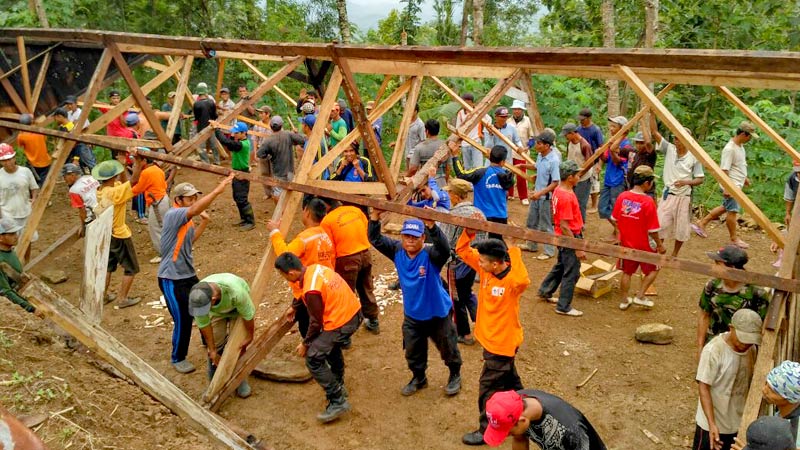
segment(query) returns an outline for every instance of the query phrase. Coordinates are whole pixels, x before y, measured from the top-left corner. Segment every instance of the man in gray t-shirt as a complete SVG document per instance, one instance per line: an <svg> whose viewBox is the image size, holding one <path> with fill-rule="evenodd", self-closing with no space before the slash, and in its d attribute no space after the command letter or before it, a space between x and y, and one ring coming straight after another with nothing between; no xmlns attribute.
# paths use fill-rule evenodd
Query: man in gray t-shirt
<svg viewBox="0 0 800 450"><path fill-rule="evenodd" d="M186 358L191 335L192 318L188 310L189 293L193 285L199 282L193 264L192 245L202 234L210 219L205 211L211 203L233 180L235 174L232 173L222 181L206 196L200 197L201 192L189 183L180 183L173 188L171 195L174 203L172 208L164 215L161 242L162 259L158 269L158 283L174 323L172 342L171 362L176 371L183 373L191 373L196 369ZM196 229L191 219L197 215L202 219Z"/></svg>
<svg viewBox="0 0 800 450"><path fill-rule="evenodd" d="M304 145L307 139L304 135L288 131L283 129L283 119L279 116L273 116L269 123L273 134L265 139L257 151L256 156L261 160L269 159L274 177L284 181L292 181L294 169L294 149L296 145ZM273 201L277 202L282 190L277 188L273 188L272 196Z"/></svg>
<svg viewBox="0 0 800 450"><path fill-rule="evenodd" d="M415 146L409 163L407 175L409 177L413 176L418 171L419 171L444 143L438 136L440 127L438 120L434 119L430 119L424 123L425 129L426 139ZM438 166L436 172L436 180L439 186L445 186L449 180L450 169L450 158L445 158Z"/></svg>

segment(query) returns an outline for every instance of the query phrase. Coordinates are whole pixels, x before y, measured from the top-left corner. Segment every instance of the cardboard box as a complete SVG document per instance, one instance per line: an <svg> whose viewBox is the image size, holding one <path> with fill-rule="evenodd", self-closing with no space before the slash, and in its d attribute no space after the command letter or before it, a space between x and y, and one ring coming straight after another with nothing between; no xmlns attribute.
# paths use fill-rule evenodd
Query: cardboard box
<svg viewBox="0 0 800 450"><path fill-rule="evenodd" d="M615 265L599 259L590 264L581 263L581 276L576 284L576 291L582 294L588 295L594 298L598 298L610 292L613 286L613 279L622 272L615 269Z"/></svg>

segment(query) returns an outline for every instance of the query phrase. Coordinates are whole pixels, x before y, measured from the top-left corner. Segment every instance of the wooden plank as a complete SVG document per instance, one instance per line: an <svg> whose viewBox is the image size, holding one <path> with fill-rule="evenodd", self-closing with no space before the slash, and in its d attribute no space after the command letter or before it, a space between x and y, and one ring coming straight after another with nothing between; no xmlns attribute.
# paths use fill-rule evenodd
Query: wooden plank
<svg viewBox="0 0 800 450"><path fill-rule="evenodd" d="M132 72L119 49L113 42L106 47L111 53L118 71L130 88L131 94L134 98L148 122L150 126L160 141L164 144L164 148L169 152L173 151L171 136L167 136L160 122L156 117L154 112L152 106L148 104L145 93L141 89Z"/></svg>
<svg viewBox="0 0 800 450"><path fill-rule="evenodd" d="M752 121L760 128L774 141L796 161L800 162L800 154L781 136L768 124L731 91L726 86L718 86L717 89L732 103L738 108Z"/></svg>
<svg viewBox="0 0 800 450"><path fill-rule="evenodd" d="M60 178L59 176L49 176L46 180L32 206L32 211L28 218L26 225L19 239L16 250L22 261L30 243L31 239L43 216L46 207L54 190L56 183ZM94 102L101 88L112 59L111 52L104 50L96 67L83 99L90 104ZM61 140L57 145L58 156L54 160L50 168L52 174L59 174L75 142ZM84 107L76 123L85 123L91 109ZM81 127L76 127L69 133L76 136L82 133Z"/></svg>
<svg viewBox="0 0 800 450"><path fill-rule="evenodd" d="M524 76L520 80L522 89L528 96L527 112L533 123L534 133L538 135L545 127L538 107L538 103L536 97L536 93L532 81L532 74L528 71L526 71Z"/></svg>
<svg viewBox="0 0 800 450"><path fill-rule="evenodd" d="M481 65L470 65L416 62L360 59L351 59L352 69L355 73L376 74L384 74L388 76L426 76L449 77L488 78L498 79L508 77L515 69L510 66L486 66L485 62Z"/></svg>
<svg viewBox="0 0 800 450"><path fill-rule="evenodd" d="M107 208L97 216L97 218L86 226L86 237L84 241L84 268L81 286L80 309L85 315L87 321L93 325L99 325L101 321L104 302L104 296L113 218L113 208Z"/></svg>
<svg viewBox="0 0 800 450"><path fill-rule="evenodd" d="M375 103L378 103L383 96L393 76L389 75L385 75L383 80L376 94L375 100Z"/></svg>
<svg viewBox="0 0 800 450"><path fill-rule="evenodd" d="M800 292L800 279L789 279L762 273L740 270L694 260L679 258L612 245L596 241L570 238L532 230L528 228L458 217L426 209L415 208L396 201L389 202L379 199L351 195L294 182L287 182L250 173L238 173L238 177L269 186L276 186L285 190L321 196L404 215L411 216L503 235L527 241L531 241L579 250L615 258L627 259L698 274L713 278L723 278L791 292ZM171 154L155 154L149 153L147 157L206 172L226 176L230 173L231 169L175 156ZM141 153L141 150L132 149L133 154ZM420 178L424 179L426 175L421 173Z"/></svg>
<svg viewBox="0 0 800 450"><path fill-rule="evenodd" d="M26 274L27 279L20 291L40 312L122 373L133 381L146 392L159 401L176 414L227 448L245 450L251 448L246 441L235 433L216 416L203 408L156 370L150 366L127 347L102 328L87 321L83 313L37 278Z"/></svg>
<svg viewBox="0 0 800 450"><path fill-rule="evenodd" d="M408 134L419 98L423 77L419 76L414 76L410 78L411 82L411 86L405 102L405 107L398 131L393 154L390 166L391 177L396 180L399 176L406 150L406 146Z"/></svg>
<svg viewBox="0 0 800 450"><path fill-rule="evenodd" d="M771 221L763 213L722 170L719 166L702 148L663 104L649 90L630 68L623 66L619 66L620 73L639 96L662 120L673 133L685 143L689 150L704 167L711 171L714 176L722 186L753 218L759 225L779 247L784 248L784 237Z"/></svg>
<svg viewBox="0 0 800 450"><path fill-rule="evenodd" d="M337 157L354 142L361 137L361 130L357 128L346 135L344 139L336 144L333 148L329 149L327 153L314 164L308 175L309 179L314 179L319 177L334 161ZM409 81L400 86L383 102L376 107L369 116L370 125L371 124L391 109L411 87L411 82Z"/></svg>
<svg viewBox="0 0 800 450"><path fill-rule="evenodd" d="M308 139L307 147L301 159L295 178L296 182L301 183L307 181L307 174L323 138L325 129L342 80L340 69L335 68L328 83L328 87L319 110L316 123ZM223 353L217 369L204 397L212 402L215 411L222 403L249 374L261 359L241 370L237 370L237 362L240 358L239 352L229 352ZM303 199L301 193L285 191L282 195L272 218L280 218L280 231L286 236ZM256 304L260 303L266 291L266 287L271 274L275 256L270 242L268 242L260 264L251 286L251 297ZM248 353L268 353L269 348L264 347L271 341L262 333L254 338L247 350ZM229 348L240 348L244 335L230 335L228 343Z"/></svg>
<svg viewBox="0 0 800 450"><path fill-rule="evenodd" d="M135 53L155 55L191 56L198 58L205 58L205 53L201 50L184 50L167 47L151 46L136 44L117 43L119 50L124 53Z"/></svg>
<svg viewBox="0 0 800 450"><path fill-rule="evenodd" d="M81 226L76 226L76 227L63 234L51 245L42 251L36 254L36 256L26 263L24 267L24 271L29 271L44 259L53 257L64 249L69 247L79 239L78 234Z"/></svg>
<svg viewBox="0 0 800 450"><path fill-rule="evenodd" d="M361 132L362 138L366 147L369 157L373 164L373 168L379 180L385 183L390 197L393 198L396 194L395 180L392 178L380 145L372 129L371 122L369 122L367 113L358 90L353 74L349 67L347 60L334 56L334 62L339 68L341 72L343 80L342 86L353 114L353 118Z"/></svg>
<svg viewBox="0 0 800 450"><path fill-rule="evenodd" d="M268 77L262 72L253 64L249 60L243 59L239 62L241 62L251 70L256 75L263 80L267 80ZM276 85L272 88L286 100L288 104L294 108L296 104L296 100L290 96L284 91Z"/></svg>
<svg viewBox="0 0 800 450"><path fill-rule="evenodd" d="M179 80L177 85L175 98L172 107L165 132L167 136L174 136L176 129L180 126L180 122L182 113L184 96L186 95L194 58L193 56L187 56L184 62Z"/></svg>
<svg viewBox="0 0 800 450"><path fill-rule="evenodd" d="M477 149L486 157L488 158L491 150L484 146L479 142L472 139L465 133L448 123L447 127L450 132L456 135L461 139ZM504 167L516 175L521 177L529 181L534 181L533 177L524 171L513 165L505 165Z"/></svg>
<svg viewBox="0 0 800 450"><path fill-rule="evenodd" d="M223 87L224 75L224 71L226 63L226 58L217 58L217 70L216 89L215 91L216 95L216 99L219 100L220 96L221 88Z"/></svg>
<svg viewBox="0 0 800 450"><path fill-rule="evenodd" d="M356 182L325 180L311 180L307 182L309 185L331 190L335 190L343 193L367 195L379 195L386 196L388 192L385 184L380 182Z"/></svg>
<svg viewBox="0 0 800 450"><path fill-rule="evenodd" d="M139 140L131 140L123 138L117 138L101 135L79 134L75 134L44 127L44 124L38 125L23 125L17 122L11 122L0 119L0 127L23 131L27 131L73 142L81 142L92 145L97 145L116 150L126 150L132 145L131 141L138 142L156 142L161 145L159 141ZM57 143L57 149L53 152L53 156L57 158L60 153L60 148Z"/></svg>
<svg viewBox="0 0 800 450"><path fill-rule="evenodd" d="M25 45L25 38L22 36L17 36L17 47L21 70L21 82L23 89L25 103L29 112L33 112L34 108L32 97L31 84L27 56Z"/></svg>
<svg viewBox="0 0 800 450"><path fill-rule="evenodd" d="M14 105L17 109L19 113L30 113L25 103L16 91L13 86L8 79L4 77L5 73L1 68L0 71L0 84L4 89L6 93Z"/></svg>
<svg viewBox="0 0 800 450"><path fill-rule="evenodd" d="M36 107L39 101L44 84L46 80L46 75L49 68L50 63L52 59L52 53L47 53L44 58L41 65L33 90L32 95L32 99L31 112L35 114Z"/></svg>
<svg viewBox="0 0 800 450"><path fill-rule="evenodd" d="M50 53L54 49L62 44L61 42L57 42L49 47L43 51L28 59L29 64L35 60L41 57ZM21 65L18 65L6 72L0 75L0 81L9 77L21 69Z"/></svg>
<svg viewBox="0 0 800 450"><path fill-rule="evenodd" d="M134 146L153 148L164 148L164 144L161 142L156 140L142 139L131 139L117 136L95 135L95 141L100 143L98 144L102 146L107 146L110 148L118 148L121 146L125 147Z"/></svg>

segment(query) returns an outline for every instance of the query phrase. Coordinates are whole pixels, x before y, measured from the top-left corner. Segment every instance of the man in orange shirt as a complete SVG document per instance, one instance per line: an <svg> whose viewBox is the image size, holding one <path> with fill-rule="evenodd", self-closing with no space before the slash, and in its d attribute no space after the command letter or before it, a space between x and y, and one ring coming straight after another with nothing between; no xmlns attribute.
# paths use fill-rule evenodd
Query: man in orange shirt
<svg viewBox="0 0 800 450"><path fill-rule="evenodd" d="M344 384L344 363L342 347L359 328L362 318L359 302L343 278L326 266L315 264L306 267L295 254L287 252L278 256L275 262L275 267L279 272L293 287L297 286L301 293L301 299L308 309L310 320L309 329L303 341L297 348L298 354L306 359L306 366L320 386L324 389L329 403L324 411L316 416L321 423L332 422L351 409Z"/></svg>
<svg viewBox="0 0 800 450"><path fill-rule="evenodd" d="M47 150L46 140L44 135L23 131L19 131L17 139L17 145L23 149L28 165L34 173L38 186L41 188L49 172L52 160ZM24 125L33 125L33 116L30 114L22 114L20 118L20 123Z"/></svg>
<svg viewBox="0 0 800 450"><path fill-rule="evenodd" d="M298 234L291 242L287 243L279 230L280 222L271 220L266 224L275 254L280 255L286 252L290 252L299 257L304 266L309 266L313 264L318 264L335 269L335 249L330 238L324 230L320 227L320 223L327 213L327 205L321 200L313 197L305 200L301 219L305 229ZM294 320L297 321L301 336L305 337L308 329L309 321L308 312L301 299L302 292L298 286L292 285L294 299L291 306L294 310Z"/></svg>
<svg viewBox="0 0 800 450"><path fill-rule="evenodd" d="M148 215L148 229L152 243L157 255L149 261L153 265L161 262L161 235L163 224L163 218L170 208L169 200L166 195L167 185L164 171L149 158L136 153L133 159L133 172L131 178L132 191L135 197L143 193ZM140 151L147 148L139 147Z"/></svg>
<svg viewBox="0 0 800 450"><path fill-rule="evenodd" d="M321 222L320 225L330 237L336 251L336 258L335 271L345 280L352 290L357 292L365 319L365 328L374 334L380 334L378 317L379 309L373 291L372 261L370 251L371 244L368 239L368 221L366 215L358 207L350 205L341 205L338 201L329 201L330 211Z"/></svg>
<svg viewBox="0 0 800 450"><path fill-rule="evenodd" d="M483 357L484 363L479 382L479 399L480 425L478 430L465 434L462 438L463 443L469 445L485 445L483 435L488 425L488 421L485 410L487 401L493 393L500 391L524 389L515 367L515 355L523 340L523 332L519 317L519 304L521 296L530 283L526 268L522 261L520 248L515 247L507 248L504 242L498 239L491 238L474 243L474 248L470 245L475 236L474 230L465 229L456 245L456 252L463 262L478 272L480 280L477 315L474 332L475 337L484 349Z"/></svg>

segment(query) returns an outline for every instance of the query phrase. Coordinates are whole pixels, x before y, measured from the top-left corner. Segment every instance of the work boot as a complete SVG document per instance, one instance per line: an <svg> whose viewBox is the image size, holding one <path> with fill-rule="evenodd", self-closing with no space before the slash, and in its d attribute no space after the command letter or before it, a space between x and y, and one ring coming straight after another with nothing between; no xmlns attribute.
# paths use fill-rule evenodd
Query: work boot
<svg viewBox="0 0 800 450"><path fill-rule="evenodd" d="M453 396L459 393L461 388L461 377L460 373L451 373L447 384L444 389L447 396Z"/></svg>
<svg viewBox="0 0 800 450"><path fill-rule="evenodd" d="M255 224L253 223L244 223L240 226L240 230L243 231L249 231L255 228Z"/></svg>
<svg viewBox="0 0 800 450"><path fill-rule="evenodd" d="M424 376L420 378L414 376L408 384L401 389L401 394L404 396L410 396L414 394L419 390L427 387L427 378Z"/></svg>
<svg viewBox="0 0 800 450"><path fill-rule="evenodd" d="M187 374L195 371L196 367L189 361L184 359L184 360L177 362L172 363L173 368L178 372L183 374Z"/></svg>
<svg viewBox="0 0 800 450"><path fill-rule="evenodd" d="M121 309L133 306L139 303L141 299L137 297L128 297L128 298L122 301L117 305L117 309Z"/></svg>
<svg viewBox="0 0 800 450"><path fill-rule="evenodd" d="M467 445L475 446L486 445L486 444L483 438L483 433L479 430L477 430L472 432L464 434L462 438L462 442Z"/></svg>
<svg viewBox="0 0 800 450"><path fill-rule="evenodd" d="M252 391L250 386L247 380L245 380L241 382L241 384L237 387L236 392L237 396L241 398L247 398L251 395Z"/></svg>
<svg viewBox="0 0 800 450"><path fill-rule="evenodd" d="M380 330L379 323L378 319L371 319L367 318L364 323L365 323L365 328L371 333L376 335L380 334Z"/></svg>
<svg viewBox="0 0 800 450"><path fill-rule="evenodd" d="M317 415L317 419L322 423L329 423L336 420L349 411L350 411L351 407L345 396L340 393L337 398L330 400L325 410Z"/></svg>

